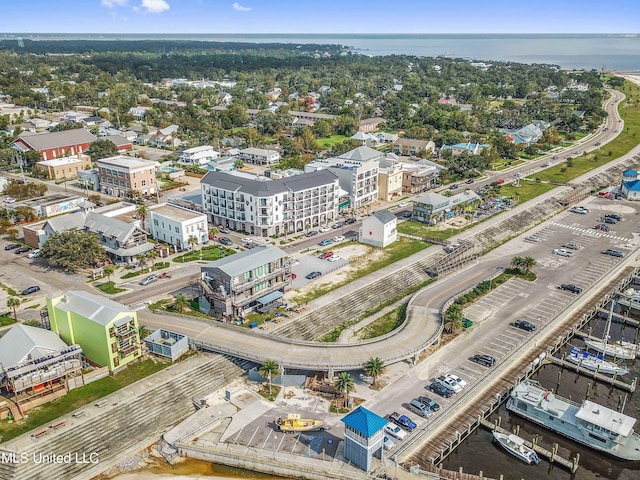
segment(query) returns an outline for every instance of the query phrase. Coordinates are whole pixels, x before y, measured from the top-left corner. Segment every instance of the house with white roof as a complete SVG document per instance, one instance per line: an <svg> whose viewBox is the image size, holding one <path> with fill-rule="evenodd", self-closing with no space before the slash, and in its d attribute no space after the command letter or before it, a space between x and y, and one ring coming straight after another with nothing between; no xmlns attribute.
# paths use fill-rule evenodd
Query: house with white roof
<svg viewBox="0 0 640 480"><path fill-rule="evenodd" d="M189 239L192 237L196 239L196 244L202 244L208 242L208 226L206 214L197 212L180 207L176 205L164 203L149 207L148 215L145 220L145 229L153 239L164 242L173 246L176 251L190 248Z"/></svg>
<svg viewBox="0 0 640 480"><path fill-rule="evenodd" d="M239 151L239 158L246 163L257 165L272 165L278 163L281 157L277 151L259 148L247 148Z"/></svg>
<svg viewBox="0 0 640 480"><path fill-rule="evenodd" d="M207 145L206 145L185 149L180 156L178 162L183 165L193 165L202 166L218 158L221 154L211 146Z"/></svg>

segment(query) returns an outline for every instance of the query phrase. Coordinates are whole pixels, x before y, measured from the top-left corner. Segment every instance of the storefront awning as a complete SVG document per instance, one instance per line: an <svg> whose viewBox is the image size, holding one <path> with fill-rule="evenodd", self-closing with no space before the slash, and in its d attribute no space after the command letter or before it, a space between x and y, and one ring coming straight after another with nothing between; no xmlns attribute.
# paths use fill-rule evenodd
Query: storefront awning
<svg viewBox="0 0 640 480"><path fill-rule="evenodd" d="M269 304L270 303L282 297L283 296L283 292L277 291L275 291L257 300L257 302L263 305Z"/></svg>

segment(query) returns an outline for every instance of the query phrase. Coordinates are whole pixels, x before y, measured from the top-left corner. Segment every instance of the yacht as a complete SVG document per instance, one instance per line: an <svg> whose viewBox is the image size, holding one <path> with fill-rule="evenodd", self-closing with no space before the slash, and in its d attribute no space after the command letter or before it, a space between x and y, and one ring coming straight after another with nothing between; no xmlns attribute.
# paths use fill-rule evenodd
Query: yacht
<svg viewBox="0 0 640 480"><path fill-rule="evenodd" d="M626 375L629 371L624 365L620 365L614 362L606 361L603 355L597 355L574 347L566 357L566 360L579 366L581 366L589 370L605 374Z"/></svg>
<svg viewBox="0 0 640 480"><path fill-rule="evenodd" d="M520 437L513 434L506 434L495 431L492 432L495 441L512 455L528 464L540 464L540 459L535 451L524 444L524 440Z"/></svg>
<svg viewBox="0 0 640 480"><path fill-rule="evenodd" d="M610 335L609 337L614 306L616 302L613 299L611 302L605 333L602 340L589 338L585 340L585 345L590 348L596 351L613 357L618 359L629 360L635 359L639 355L638 345L633 343L621 340L617 342L609 342Z"/></svg>
<svg viewBox="0 0 640 480"><path fill-rule="evenodd" d="M588 400L585 400L580 404L556 395L536 381L526 380L514 388L506 406L508 410L546 428L596 450L620 459L634 461L640 460L640 437L633 429L636 419Z"/></svg>

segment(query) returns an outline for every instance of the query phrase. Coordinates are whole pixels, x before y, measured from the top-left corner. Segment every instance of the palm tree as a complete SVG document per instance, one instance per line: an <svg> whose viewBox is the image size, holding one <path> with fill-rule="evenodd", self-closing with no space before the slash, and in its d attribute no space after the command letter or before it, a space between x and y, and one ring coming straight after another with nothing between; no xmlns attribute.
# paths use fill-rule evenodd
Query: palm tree
<svg viewBox="0 0 640 480"><path fill-rule="evenodd" d="M135 212L136 216L140 219L142 224L142 228L145 228L145 222L148 215L149 210L147 206L143 204L141 204L136 208Z"/></svg>
<svg viewBox="0 0 640 480"><path fill-rule="evenodd" d="M260 366L259 373L262 377L266 378L269 386L269 393L271 396L271 381L273 377L279 373L279 366L277 362L273 360L267 360Z"/></svg>
<svg viewBox="0 0 640 480"><path fill-rule="evenodd" d="M158 258L159 254L157 250L153 249L153 250L148 251L146 255L152 262L152 268L155 267L155 259Z"/></svg>
<svg viewBox="0 0 640 480"><path fill-rule="evenodd" d="M193 251L194 244L195 246L198 242L198 240L194 235L190 235L187 241L190 246L190 247Z"/></svg>
<svg viewBox="0 0 640 480"><path fill-rule="evenodd" d="M354 389L354 382L351 376L348 372L340 372L334 382L334 387L340 394L344 394L344 405L346 406L348 402L348 398L349 392Z"/></svg>
<svg viewBox="0 0 640 480"><path fill-rule="evenodd" d="M14 313L14 318L17 322L17 310L16 312L17 307L21 305L21 300L17 297L9 297L7 300L7 307L12 308Z"/></svg>
<svg viewBox="0 0 640 480"><path fill-rule="evenodd" d="M522 258L522 268L524 269L524 273L527 274L528 273L536 266L537 262L533 257L529 256Z"/></svg>
<svg viewBox="0 0 640 480"><path fill-rule="evenodd" d="M136 259L139 261L141 271L143 270L146 263L147 254L145 253L141 253L136 255Z"/></svg>
<svg viewBox="0 0 640 480"><path fill-rule="evenodd" d="M454 303L446 310L444 317L444 327L447 332L452 333L461 330L463 326L462 321L463 315L462 308L458 303Z"/></svg>
<svg viewBox="0 0 640 480"><path fill-rule="evenodd" d="M386 366L382 360L378 357L371 357L364 365L364 370L367 374L373 378L372 386L376 385L377 378L383 374L386 370Z"/></svg>
<svg viewBox="0 0 640 480"><path fill-rule="evenodd" d="M150 333L148 329L143 325L139 325L138 330L139 338L142 339L146 338Z"/></svg>
<svg viewBox="0 0 640 480"><path fill-rule="evenodd" d="M211 226L210 228L209 226L208 232L210 237L213 236L215 240L216 238L217 240L217 235L219 234L219 230L217 227L213 226Z"/></svg>
<svg viewBox="0 0 640 480"><path fill-rule="evenodd" d="M178 294L175 298L173 305L173 309L181 313L182 313L187 306L188 306L189 302L186 296L182 294Z"/></svg>
<svg viewBox="0 0 640 480"><path fill-rule="evenodd" d="M523 265L524 258L519 256L514 256L516 257L513 257L510 263L510 265L513 269L520 270L522 269Z"/></svg>
<svg viewBox="0 0 640 480"><path fill-rule="evenodd" d="M108 265L103 268L103 271L106 276L107 275L109 281L111 281L111 276L115 271L115 267L112 265Z"/></svg>

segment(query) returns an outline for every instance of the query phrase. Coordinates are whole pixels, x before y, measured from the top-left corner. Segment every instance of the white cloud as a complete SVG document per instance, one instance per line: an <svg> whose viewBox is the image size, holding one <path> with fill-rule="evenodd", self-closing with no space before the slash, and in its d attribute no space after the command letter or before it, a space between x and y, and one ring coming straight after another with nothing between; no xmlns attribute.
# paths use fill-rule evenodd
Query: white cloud
<svg viewBox="0 0 640 480"><path fill-rule="evenodd" d="M166 0L142 0L141 7L147 11L145 12L154 13L162 13L162 12L170 9L170 5L168 4Z"/></svg>
<svg viewBox="0 0 640 480"><path fill-rule="evenodd" d="M234 10L238 11L247 12L252 10L252 7L246 7L241 5L237 2L234 2L232 6Z"/></svg>
<svg viewBox="0 0 640 480"><path fill-rule="evenodd" d="M118 6L123 6L127 4L129 0L101 0L101 5L105 7L110 8Z"/></svg>

